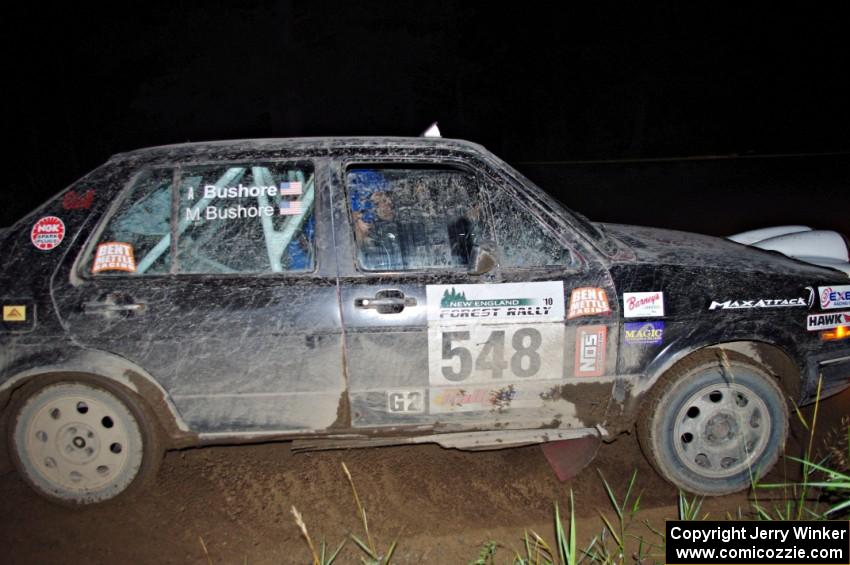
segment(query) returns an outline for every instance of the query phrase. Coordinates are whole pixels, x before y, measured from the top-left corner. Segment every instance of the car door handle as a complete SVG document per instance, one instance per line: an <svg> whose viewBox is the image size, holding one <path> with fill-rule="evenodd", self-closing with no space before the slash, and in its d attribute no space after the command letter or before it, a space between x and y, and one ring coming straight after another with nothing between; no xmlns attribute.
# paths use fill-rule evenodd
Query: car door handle
<svg viewBox="0 0 850 565"><path fill-rule="evenodd" d="M365 309L374 309L381 313L389 314L402 312L405 307L412 307L417 305L417 300L413 297L406 297L401 291L379 291L375 297L359 297L354 299L354 304L356 308Z"/></svg>
<svg viewBox="0 0 850 565"><path fill-rule="evenodd" d="M115 304L95 302L91 302L83 304L85 313L125 312L139 312L144 311L145 305L140 303L128 304Z"/></svg>

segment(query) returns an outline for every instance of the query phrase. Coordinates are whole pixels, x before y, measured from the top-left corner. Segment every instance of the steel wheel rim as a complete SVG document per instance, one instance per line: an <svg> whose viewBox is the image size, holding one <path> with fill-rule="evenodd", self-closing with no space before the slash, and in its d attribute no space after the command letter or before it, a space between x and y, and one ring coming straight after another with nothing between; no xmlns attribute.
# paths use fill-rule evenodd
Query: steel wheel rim
<svg viewBox="0 0 850 565"><path fill-rule="evenodd" d="M766 403L751 389L739 383L721 383L703 387L684 402L676 414L673 432L674 445L678 457L688 469L702 476L712 478L724 478L734 476L751 467L765 451L771 434L773 423Z"/></svg>
<svg viewBox="0 0 850 565"><path fill-rule="evenodd" d="M22 414L24 418L20 431L19 449L28 466L53 493L64 498L75 498L108 490L117 486L122 489L135 475L140 463L134 455L141 437L138 424L133 416L119 400L107 392L75 384L48 387L32 398Z"/></svg>

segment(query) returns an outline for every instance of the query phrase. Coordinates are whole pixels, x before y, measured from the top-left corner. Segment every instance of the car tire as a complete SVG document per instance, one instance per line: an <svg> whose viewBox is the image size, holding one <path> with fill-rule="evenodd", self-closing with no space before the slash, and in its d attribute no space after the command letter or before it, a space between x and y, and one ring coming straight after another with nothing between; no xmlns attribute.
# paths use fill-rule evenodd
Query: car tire
<svg viewBox="0 0 850 565"><path fill-rule="evenodd" d="M15 398L10 414L8 441L10 456L21 477L39 494L54 502L68 506L88 505L125 497L140 490L155 476L163 455L162 441L158 426L142 399L120 386L84 377L50 379L26 385Z"/></svg>
<svg viewBox="0 0 850 565"><path fill-rule="evenodd" d="M695 354L679 363L664 375L651 391L638 420L638 435L642 450L659 473L666 479L683 490L700 495L718 496L744 490L771 469L783 452L788 430L788 412L783 393L776 381L764 367L738 353L714 349Z"/></svg>

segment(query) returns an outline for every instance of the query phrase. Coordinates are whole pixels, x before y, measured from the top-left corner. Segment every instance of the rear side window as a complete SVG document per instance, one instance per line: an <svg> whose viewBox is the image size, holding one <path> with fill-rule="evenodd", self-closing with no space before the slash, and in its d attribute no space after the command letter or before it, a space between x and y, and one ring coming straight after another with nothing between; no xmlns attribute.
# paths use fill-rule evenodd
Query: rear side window
<svg viewBox="0 0 850 565"><path fill-rule="evenodd" d="M315 263L314 236L315 180L311 163L236 164L183 167L175 172L163 170L142 174L99 236L87 264L90 273L96 276L118 275L266 273L300 272L313 271Z"/></svg>

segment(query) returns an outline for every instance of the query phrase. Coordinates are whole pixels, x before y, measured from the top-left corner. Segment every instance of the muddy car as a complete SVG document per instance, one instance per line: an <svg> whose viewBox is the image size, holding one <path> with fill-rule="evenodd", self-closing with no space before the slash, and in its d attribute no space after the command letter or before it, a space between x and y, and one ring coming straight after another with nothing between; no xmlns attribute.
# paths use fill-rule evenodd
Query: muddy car
<svg viewBox="0 0 850 565"><path fill-rule="evenodd" d="M0 356L0 402L8 454L19 474L40 494L61 504L90 504L138 491L156 473L163 451L204 444L286 440L298 451L431 442L466 451L539 444L562 479L590 459L599 443L637 429L642 448L659 473L687 492L716 495L743 489L772 466L783 452L790 407L837 392L850 384L850 282L844 273L713 237L666 230L594 223L565 208L483 147L463 141L428 138L325 138L214 142L153 148L117 155L2 233L2 352Z"/></svg>

